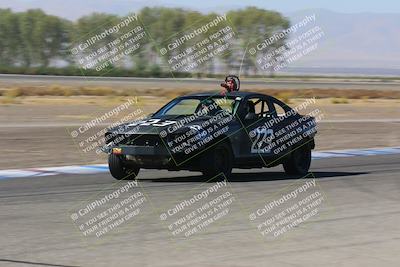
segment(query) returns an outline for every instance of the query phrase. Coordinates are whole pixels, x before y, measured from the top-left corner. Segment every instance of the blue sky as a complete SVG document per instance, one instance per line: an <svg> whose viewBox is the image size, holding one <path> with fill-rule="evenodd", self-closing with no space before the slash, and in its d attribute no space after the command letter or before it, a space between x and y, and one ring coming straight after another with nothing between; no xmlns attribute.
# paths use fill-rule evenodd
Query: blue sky
<svg viewBox="0 0 400 267"><path fill-rule="evenodd" d="M44 10L48 13L53 14L71 19L75 19L83 15L91 13L96 11L123 15L129 12L136 11L145 6L153 6L182 7L207 12L211 11L224 12L230 9L235 9L251 5L266 9L270 9L285 13L291 13L299 10L320 8L345 13L358 13L362 12L379 13L400 13L400 1L390 0L373 1L369 0L273 0L210 0L193 1L187 0L102 0L37 0L0 0L0 8L11 8L18 11L22 11L31 8L40 8Z"/></svg>
<svg viewBox="0 0 400 267"><path fill-rule="evenodd" d="M290 12L312 8L320 8L347 13L370 12L377 12L381 13L390 12L400 13L400 1L396 0L381 0L383 1L361 0L254 0L234 1L222 0L218 1L214 0L204 0L189 4L187 0L176 0L174 1L163 1L166 2L173 2L178 5L191 5L200 9L206 6L247 6L251 5L284 12Z"/></svg>

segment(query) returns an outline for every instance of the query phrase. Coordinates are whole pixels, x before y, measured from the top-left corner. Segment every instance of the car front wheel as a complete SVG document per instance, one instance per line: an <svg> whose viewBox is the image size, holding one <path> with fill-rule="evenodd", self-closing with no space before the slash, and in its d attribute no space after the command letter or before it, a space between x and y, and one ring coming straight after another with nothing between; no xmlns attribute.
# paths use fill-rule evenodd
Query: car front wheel
<svg viewBox="0 0 400 267"><path fill-rule="evenodd" d="M215 145L215 147L209 151L205 153L203 160L204 160L204 165L202 173L208 179L219 180L223 180L228 179L231 175L232 170L233 166L233 157L231 149L228 143L220 143Z"/></svg>
<svg viewBox="0 0 400 267"><path fill-rule="evenodd" d="M129 168L125 167L122 160L121 160L120 156L114 154L110 154L108 158L108 163L110 172L113 177L118 180L132 180L136 179L140 169L138 168Z"/></svg>

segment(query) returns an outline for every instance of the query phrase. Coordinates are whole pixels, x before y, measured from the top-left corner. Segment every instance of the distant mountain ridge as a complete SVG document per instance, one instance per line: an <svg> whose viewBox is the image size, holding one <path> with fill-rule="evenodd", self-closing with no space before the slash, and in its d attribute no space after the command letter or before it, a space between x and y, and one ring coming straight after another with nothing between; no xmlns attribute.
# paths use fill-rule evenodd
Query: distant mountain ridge
<svg viewBox="0 0 400 267"><path fill-rule="evenodd" d="M321 27L325 33L324 40L321 41L318 49L300 60L294 64L295 67L334 68L346 67L347 68L367 68L400 69L400 14L385 14L369 13L347 14L318 9L312 10L312 9L289 14L285 14L293 24L301 20L307 15L316 14L316 20L315 24Z"/></svg>

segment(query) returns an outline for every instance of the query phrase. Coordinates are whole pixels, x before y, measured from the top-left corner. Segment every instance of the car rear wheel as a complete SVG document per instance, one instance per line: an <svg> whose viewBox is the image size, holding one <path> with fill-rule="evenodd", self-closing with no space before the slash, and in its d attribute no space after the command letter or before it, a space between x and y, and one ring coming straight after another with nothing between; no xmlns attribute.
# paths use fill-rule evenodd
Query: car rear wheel
<svg viewBox="0 0 400 267"><path fill-rule="evenodd" d="M203 161L204 165L202 173L205 178L210 179L222 181L221 180L229 179L231 175L232 171L233 163L233 157L231 147L226 143L218 143L214 148L204 154L203 159L205 160Z"/></svg>
<svg viewBox="0 0 400 267"><path fill-rule="evenodd" d="M288 160L283 163L283 166L286 174L293 175L303 175L307 174L310 167L311 161L311 150L310 145L306 144L299 147L292 151L290 155Z"/></svg>
<svg viewBox="0 0 400 267"><path fill-rule="evenodd" d="M124 166L123 162L120 157L120 156L114 154L110 154L108 158L108 163L110 172L113 177L118 180L132 180L136 179L140 169L138 168L131 168L133 167L127 168L129 167Z"/></svg>

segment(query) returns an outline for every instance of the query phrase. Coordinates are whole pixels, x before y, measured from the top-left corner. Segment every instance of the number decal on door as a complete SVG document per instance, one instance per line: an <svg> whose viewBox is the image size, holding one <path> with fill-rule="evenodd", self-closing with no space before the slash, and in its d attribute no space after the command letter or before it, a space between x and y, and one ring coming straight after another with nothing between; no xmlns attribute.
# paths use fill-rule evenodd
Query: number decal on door
<svg viewBox="0 0 400 267"><path fill-rule="evenodd" d="M267 129L264 127L261 127L254 129L250 135L250 136L254 138L252 141L251 149L251 153L270 153L271 149L271 143L273 138L274 138L272 129Z"/></svg>

